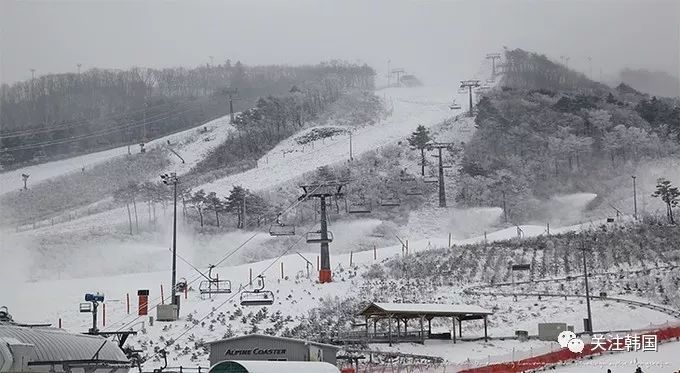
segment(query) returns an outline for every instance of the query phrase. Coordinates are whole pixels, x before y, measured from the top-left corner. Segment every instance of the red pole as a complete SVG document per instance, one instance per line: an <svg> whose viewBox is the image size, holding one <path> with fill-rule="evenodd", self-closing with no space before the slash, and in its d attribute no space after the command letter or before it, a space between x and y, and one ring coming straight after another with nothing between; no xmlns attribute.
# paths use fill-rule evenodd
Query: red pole
<svg viewBox="0 0 680 373"><path fill-rule="evenodd" d="M126 299L127 313L129 316L130 312L130 300L129 293L126 294Z"/></svg>
<svg viewBox="0 0 680 373"><path fill-rule="evenodd" d="M284 266L283 262L280 263L281 269L281 279L284 279Z"/></svg>
<svg viewBox="0 0 680 373"><path fill-rule="evenodd" d="M374 244L374 251L373 249L374 255L374 260L377 260L377 254L376 247Z"/></svg>
<svg viewBox="0 0 680 373"><path fill-rule="evenodd" d="M106 325L106 304L104 303L102 303L102 326L105 327Z"/></svg>
<svg viewBox="0 0 680 373"><path fill-rule="evenodd" d="M60 317L58 321L59 329L63 328L62 327L62 320Z"/></svg>
<svg viewBox="0 0 680 373"><path fill-rule="evenodd" d="M350 252L349 265L352 266L353 257L353 253L352 251Z"/></svg>
<svg viewBox="0 0 680 373"><path fill-rule="evenodd" d="M317 271L320 271L320 259L318 255L317 258Z"/></svg>
<svg viewBox="0 0 680 373"><path fill-rule="evenodd" d="M161 301L163 305L164 303L164 297L163 286L161 283L160 287L161 295Z"/></svg>

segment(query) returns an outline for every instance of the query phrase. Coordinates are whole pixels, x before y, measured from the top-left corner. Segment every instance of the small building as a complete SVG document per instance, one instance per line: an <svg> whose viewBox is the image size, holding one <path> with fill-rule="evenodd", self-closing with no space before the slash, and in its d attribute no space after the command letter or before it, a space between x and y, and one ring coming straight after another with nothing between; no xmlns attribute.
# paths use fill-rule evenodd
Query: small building
<svg viewBox="0 0 680 373"><path fill-rule="evenodd" d="M247 361L242 360L238 361L223 361L211 367L209 373L285 373L289 372L300 373L339 373L338 368L331 364L323 362L308 362L286 361Z"/></svg>
<svg viewBox="0 0 680 373"><path fill-rule="evenodd" d="M472 320L484 320L484 340L488 341L487 324L487 317L494 313L489 310L473 305L434 304L412 303L380 303L372 302L359 314L365 317L365 325L366 329L362 339L369 342L415 342L424 343L425 339L433 337L431 330L431 319L436 318L450 318L452 322L452 329L449 337L456 343L455 325L457 320L459 330L458 337L462 337L462 322ZM388 319L388 332L377 332L377 321ZM409 331L409 322L415 320L416 326ZM373 320L372 334L369 326ZM392 329L396 321L396 328Z"/></svg>
<svg viewBox="0 0 680 373"><path fill-rule="evenodd" d="M234 360L239 361L286 361L305 362L311 361L324 362L336 365L336 352L341 348L332 345L296 339L257 334L252 334L209 342L210 350L210 363L212 367L221 362Z"/></svg>
<svg viewBox="0 0 680 373"><path fill-rule="evenodd" d="M27 327L10 322L10 318L6 316L5 321L0 321L0 372L69 372L76 371L118 373L127 373L131 366L130 361L117 344L100 336L77 334L72 334L60 329L44 327Z"/></svg>

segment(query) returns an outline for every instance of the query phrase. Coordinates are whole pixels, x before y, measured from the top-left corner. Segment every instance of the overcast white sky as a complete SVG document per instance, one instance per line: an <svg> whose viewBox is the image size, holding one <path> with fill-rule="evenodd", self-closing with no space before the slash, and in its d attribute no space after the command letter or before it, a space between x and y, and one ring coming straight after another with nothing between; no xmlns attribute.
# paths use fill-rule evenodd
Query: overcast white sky
<svg viewBox="0 0 680 373"><path fill-rule="evenodd" d="M571 56L570 66L588 72L587 55L592 57L595 78L602 66L605 74L612 74L624 67L658 69L677 75L680 69L680 1L628 0L534 0L502 1L384 0L327 0L122 1L24 1L0 0L0 81L9 82L30 78L30 68L36 68L36 74L76 71L76 63L82 63L83 67L126 68L136 65L153 67L190 66L209 62L211 54L217 63L227 59L240 60L246 64L311 63L332 59L362 60L384 73L389 58L393 66L403 67L428 81L466 78L454 74L458 71L471 71L486 53L500 50L504 46L541 52L558 60L560 55Z"/></svg>

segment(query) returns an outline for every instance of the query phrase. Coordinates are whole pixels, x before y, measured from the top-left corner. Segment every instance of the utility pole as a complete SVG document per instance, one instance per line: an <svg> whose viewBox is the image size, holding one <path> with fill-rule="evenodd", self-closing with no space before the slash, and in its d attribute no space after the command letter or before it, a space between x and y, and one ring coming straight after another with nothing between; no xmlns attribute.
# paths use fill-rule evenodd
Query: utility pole
<svg viewBox="0 0 680 373"><path fill-rule="evenodd" d="M176 272L177 242L177 185L179 180L175 172L173 172L168 175L168 174L161 175L162 182L167 185L173 185L173 236L172 251L173 255L172 260L172 283L171 290L172 297L171 304L176 305L179 310L179 305L177 301L176 290Z"/></svg>
<svg viewBox="0 0 680 373"><path fill-rule="evenodd" d="M444 178L444 168L449 168L453 167L449 165L445 166L443 163L442 149L451 147L454 143L433 143L427 147L431 149L438 149L438 154L432 156L439 159L438 164L438 183L439 207L446 207L445 181Z"/></svg>
<svg viewBox="0 0 680 373"><path fill-rule="evenodd" d="M506 204L506 193L504 188L502 191L502 199L504 215L504 222L507 223L508 221L507 209Z"/></svg>
<svg viewBox="0 0 680 373"><path fill-rule="evenodd" d="M638 219L637 214L637 207L636 188L636 176L634 175L630 177L632 177L633 185L634 203L634 219L636 220Z"/></svg>
<svg viewBox="0 0 680 373"><path fill-rule="evenodd" d="M487 54L486 57L487 59L491 59L492 65L492 78L495 78L496 74L496 62L497 58L499 61L501 57L501 54L499 53L489 53L491 54Z"/></svg>
<svg viewBox="0 0 680 373"><path fill-rule="evenodd" d="M230 112L230 121L233 122L234 120L234 115L233 102L234 100L238 100L238 98L234 98L233 95L236 95L238 92L237 88L230 88L224 91L228 95Z"/></svg>
<svg viewBox="0 0 680 373"><path fill-rule="evenodd" d="M589 290L588 277L586 255L586 250L585 243L581 242L582 247L581 248L583 256L583 266L585 283L587 310L587 321L584 326L585 332L592 333L593 329L592 328L592 319L590 299Z"/></svg>
<svg viewBox="0 0 680 373"><path fill-rule="evenodd" d="M350 161L353 161L352 141L352 132L350 129L349 134L349 151Z"/></svg>
<svg viewBox="0 0 680 373"><path fill-rule="evenodd" d="M32 77L31 79L34 80L35 78L35 73L36 69L32 68L28 70L30 70L31 71Z"/></svg>
<svg viewBox="0 0 680 373"><path fill-rule="evenodd" d="M475 87L479 87L480 85L480 81L478 80L463 80L465 81L461 81L461 85L460 88L468 88L469 92L469 116L472 117L473 115L473 106L472 93L472 89Z"/></svg>
<svg viewBox="0 0 680 373"><path fill-rule="evenodd" d="M77 66L77 71L78 75L80 75L80 71L82 64L78 63Z"/></svg>
<svg viewBox="0 0 680 373"><path fill-rule="evenodd" d="M332 281L332 275L330 263L329 244L333 240L332 233L329 235L327 224L327 215L326 198L339 197L343 195L342 190L344 183L330 182L332 183L324 183L305 185L299 186L303 189L303 193L297 200L302 201L311 198L315 198L320 200L320 230L317 232L308 232L306 239L307 243L320 243L320 256L319 283L327 283Z"/></svg>

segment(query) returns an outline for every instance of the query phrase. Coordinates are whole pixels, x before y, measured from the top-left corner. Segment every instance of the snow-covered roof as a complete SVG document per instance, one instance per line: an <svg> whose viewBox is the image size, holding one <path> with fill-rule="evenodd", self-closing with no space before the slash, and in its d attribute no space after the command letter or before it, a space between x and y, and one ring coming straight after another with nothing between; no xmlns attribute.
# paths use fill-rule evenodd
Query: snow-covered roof
<svg viewBox="0 0 680 373"><path fill-rule="evenodd" d="M399 314L441 316L480 316L494 314L490 310L474 305L437 304L427 303L377 303L373 302L361 312L362 315L381 314Z"/></svg>
<svg viewBox="0 0 680 373"><path fill-rule="evenodd" d="M249 338L261 338L277 340L287 342L294 342L304 344L309 344L317 346L327 347L331 348L340 349L340 347L338 346L316 342L299 339L289 338L269 335L259 334L249 334L247 335L237 336L225 339L214 341L207 342L207 344L213 344L234 341Z"/></svg>
<svg viewBox="0 0 680 373"><path fill-rule="evenodd" d="M227 361L218 363L211 367L209 372L213 373L236 371L232 368L243 368L250 373L280 373L284 372L305 373L339 373L339 369L334 365L324 362L311 362L289 361L260 361L255 360L251 361Z"/></svg>
<svg viewBox="0 0 680 373"><path fill-rule="evenodd" d="M98 356L98 359L113 362L128 363L129 359L115 343L99 336L67 333L63 330L54 328L28 328L4 323L0 323L0 343L17 341L21 343L35 346L34 354L31 358L31 362L60 361L91 360Z"/></svg>

